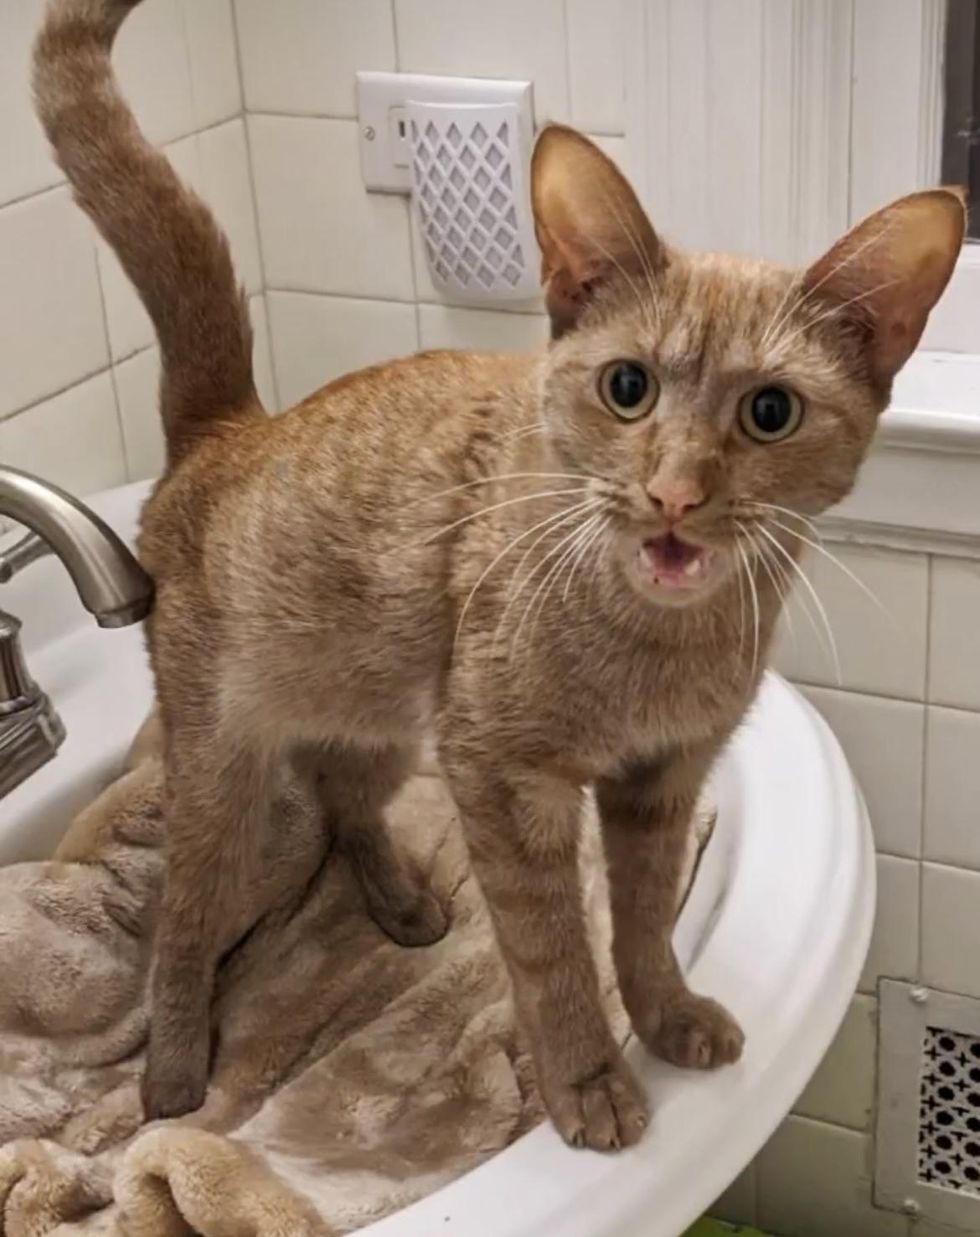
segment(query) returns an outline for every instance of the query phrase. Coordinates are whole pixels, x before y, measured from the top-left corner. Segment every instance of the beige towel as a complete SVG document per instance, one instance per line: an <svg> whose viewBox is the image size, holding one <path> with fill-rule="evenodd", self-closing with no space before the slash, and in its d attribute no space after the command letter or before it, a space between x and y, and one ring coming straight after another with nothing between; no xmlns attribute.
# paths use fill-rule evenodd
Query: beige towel
<svg viewBox="0 0 980 1237"><path fill-rule="evenodd" d="M146 994L157 893L162 871L161 773L157 735L150 725L135 744L130 769L76 820L52 861L0 868L0 1235L14 1237L89 1233L152 1237L311 1237L354 1230L429 1193L504 1148L541 1118L528 1061L518 1041L503 968L492 943L486 913L467 866L458 826L441 780L435 774L415 777L394 808L396 831L424 865L453 922L446 939L428 949L404 950L387 939L368 918L342 858L327 854L312 806L297 789L275 822L275 857L250 895L256 926L222 966L214 1015L219 1042L206 1107L186 1119L143 1127L138 1090L147 1020ZM591 820L582 852L588 911L612 1016L621 1035L626 1027L610 976L607 916L595 824Z"/></svg>

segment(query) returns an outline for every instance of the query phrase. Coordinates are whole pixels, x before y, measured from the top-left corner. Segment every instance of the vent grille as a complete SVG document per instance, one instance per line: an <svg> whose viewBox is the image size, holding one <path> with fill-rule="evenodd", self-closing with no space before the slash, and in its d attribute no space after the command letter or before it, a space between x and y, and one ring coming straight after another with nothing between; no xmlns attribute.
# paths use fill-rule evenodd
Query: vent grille
<svg viewBox="0 0 980 1237"><path fill-rule="evenodd" d="M524 197L522 154L515 107L508 105L463 107L409 104L414 195L429 269L435 285L453 296L474 300L525 299L537 293L536 252Z"/></svg>
<svg viewBox="0 0 980 1237"><path fill-rule="evenodd" d="M980 1197L980 1038L943 1028L929 1026L925 1028L919 1102L918 1181L932 1186Z"/></svg>

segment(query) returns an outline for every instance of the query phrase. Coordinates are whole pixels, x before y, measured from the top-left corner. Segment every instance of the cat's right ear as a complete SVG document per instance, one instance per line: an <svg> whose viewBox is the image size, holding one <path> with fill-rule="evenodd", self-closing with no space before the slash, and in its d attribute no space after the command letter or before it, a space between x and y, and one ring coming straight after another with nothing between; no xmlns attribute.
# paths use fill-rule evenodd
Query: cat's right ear
<svg viewBox="0 0 980 1237"><path fill-rule="evenodd" d="M541 132L535 147L531 168L531 192L536 234L542 253L542 280L555 337L573 327L598 284L618 275L644 281L663 267L665 253L632 188L610 159L587 138L566 126L550 125Z"/></svg>

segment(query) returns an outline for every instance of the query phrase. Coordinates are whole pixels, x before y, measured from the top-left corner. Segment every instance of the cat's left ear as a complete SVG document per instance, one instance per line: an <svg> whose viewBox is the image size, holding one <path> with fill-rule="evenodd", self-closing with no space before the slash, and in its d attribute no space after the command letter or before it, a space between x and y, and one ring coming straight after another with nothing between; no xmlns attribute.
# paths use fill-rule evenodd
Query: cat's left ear
<svg viewBox="0 0 980 1237"><path fill-rule="evenodd" d="M555 335L573 327L598 284L617 276L635 277L640 283L663 266L665 253L632 188L610 159L583 135L565 126L551 125L543 130L536 144L531 165L531 192L536 234L543 255L542 278Z"/></svg>
<svg viewBox="0 0 980 1237"><path fill-rule="evenodd" d="M930 312L944 290L959 255L965 232L965 211L961 192L950 189L935 189L907 195L865 219L844 236L804 274L804 292L830 302L862 324L868 334L872 370L879 383L888 384L917 346Z"/></svg>

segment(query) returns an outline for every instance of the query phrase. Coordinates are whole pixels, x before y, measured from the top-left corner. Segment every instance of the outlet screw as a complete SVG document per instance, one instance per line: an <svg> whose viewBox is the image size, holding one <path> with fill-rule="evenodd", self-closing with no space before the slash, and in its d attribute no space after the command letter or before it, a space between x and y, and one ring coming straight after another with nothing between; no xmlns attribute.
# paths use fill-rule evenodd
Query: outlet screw
<svg viewBox="0 0 980 1237"><path fill-rule="evenodd" d="M363 136L368 141L374 141L376 136L376 131L374 127L370 125L366 125L363 130Z"/></svg>
<svg viewBox="0 0 980 1237"><path fill-rule="evenodd" d="M928 999L928 993L926 989L922 987L913 987L909 993L909 999L914 1003L920 1005L927 1003Z"/></svg>
<svg viewBox="0 0 980 1237"><path fill-rule="evenodd" d="M901 1205L901 1209L904 1214L913 1217L918 1217L921 1212L921 1206L914 1198L906 1198Z"/></svg>

